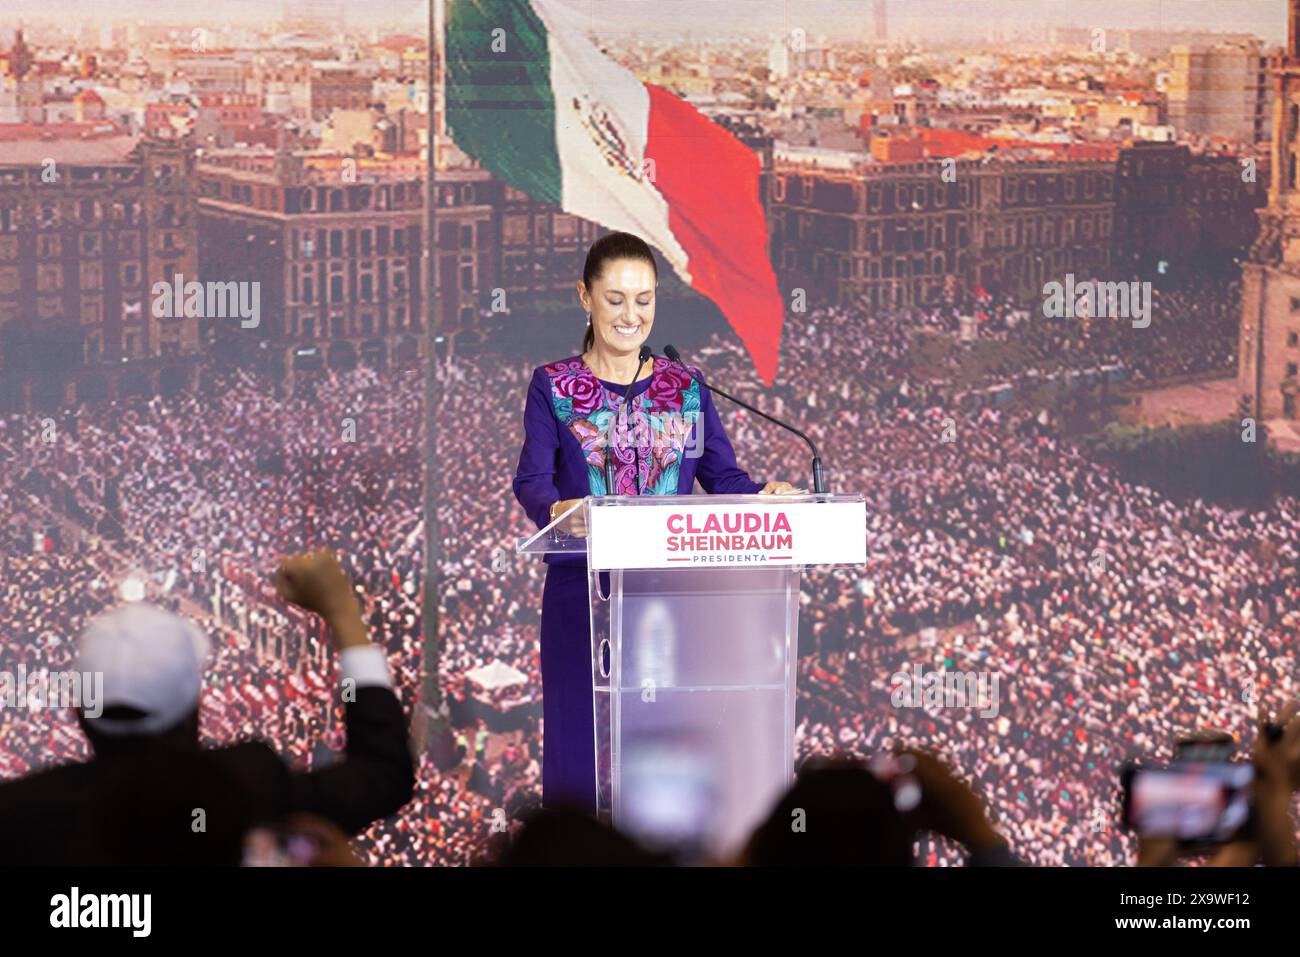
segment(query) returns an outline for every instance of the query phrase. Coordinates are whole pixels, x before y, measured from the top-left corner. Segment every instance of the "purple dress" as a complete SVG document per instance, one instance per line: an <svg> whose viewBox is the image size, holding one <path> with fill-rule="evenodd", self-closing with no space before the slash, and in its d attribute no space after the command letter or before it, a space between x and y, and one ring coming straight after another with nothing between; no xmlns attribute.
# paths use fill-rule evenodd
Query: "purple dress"
<svg viewBox="0 0 1300 957"><path fill-rule="evenodd" d="M701 385L698 370L688 371L666 359L655 356L652 375L632 386L630 422L622 399L627 385L601 380L576 356L534 369L524 412L525 437L512 486L514 494L538 529L549 523L549 507L557 501L606 494L604 464L607 453L615 459L616 494L692 494L696 479L708 494L751 494L764 487L739 467L708 390ZM595 765L591 651L586 558L580 555L545 555L548 566L542 601L541 644L544 728L543 749L543 803L549 807L565 804L595 810Z"/></svg>

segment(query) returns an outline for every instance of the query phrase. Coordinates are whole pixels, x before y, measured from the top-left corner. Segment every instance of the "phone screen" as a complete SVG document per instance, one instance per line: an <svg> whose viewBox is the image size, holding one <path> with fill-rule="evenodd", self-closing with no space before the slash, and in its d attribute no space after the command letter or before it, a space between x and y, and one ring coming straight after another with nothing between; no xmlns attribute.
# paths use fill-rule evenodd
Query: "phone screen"
<svg viewBox="0 0 1300 957"><path fill-rule="evenodd" d="M250 830L244 840L243 865L253 867L308 867L320 852L320 844L315 836L273 827L258 827Z"/></svg>
<svg viewBox="0 0 1300 957"><path fill-rule="evenodd" d="M1130 768L1125 772L1125 814L1128 825L1143 837L1173 838L1187 844L1218 844L1237 836L1247 828L1253 817L1253 802L1250 785L1253 781L1254 769L1250 763L1225 762L1180 762L1174 765Z"/></svg>

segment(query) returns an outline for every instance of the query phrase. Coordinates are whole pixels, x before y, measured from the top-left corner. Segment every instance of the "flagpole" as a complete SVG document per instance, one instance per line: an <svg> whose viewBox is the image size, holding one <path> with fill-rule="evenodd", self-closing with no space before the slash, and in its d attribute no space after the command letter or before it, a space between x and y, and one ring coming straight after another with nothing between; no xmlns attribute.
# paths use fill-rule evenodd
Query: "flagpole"
<svg viewBox="0 0 1300 957"><path fill-rule="evenodd" d="M435 738L433 733L446 729L447 711L438 682L442 653L439 620L439 597L440 593L438 500L439 478L437 467L437 412L441 402L436 344L439 297L436 279L437 227L436 178L436 94L442 55L442 35L446 0L429 0L427 90L426 183L425 197L427 229L426 241L425 300L427 304L425 331L424 383L423 502L424 534L422 613L423 682L420 691L420 718L413 729L418 750L426 750Z"/></svg>

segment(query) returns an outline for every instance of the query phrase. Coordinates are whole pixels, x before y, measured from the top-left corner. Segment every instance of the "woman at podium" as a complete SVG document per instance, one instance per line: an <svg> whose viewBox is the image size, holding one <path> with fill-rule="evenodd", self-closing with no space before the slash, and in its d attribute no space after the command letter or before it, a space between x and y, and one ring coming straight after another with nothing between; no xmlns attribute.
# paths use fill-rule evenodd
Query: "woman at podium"
<svg viewBox="0 0 1300 957"><path fill-rule="evenodd" d="M587 495L691 494L696 480L708 494L774 494L794 491L788 482L757 483L738 464L709 392L691 370L660 356L639 359L654 322L657 267L649 246L637 236L616 231L597 240L589 250L577 292L586 316L582 353L534 369L524 409L524 440L512 486L516 498L539 529ZM545 555L548 566L542 598L541 649L544 718L543 765L543 803L547 806L570 805L595 810L595 749L586 556ZM586 535L581 511L571 517L567 531ZM607 464L613 480L613 491L607 489ZM630 384L630 403L623 401Z"/></svg>

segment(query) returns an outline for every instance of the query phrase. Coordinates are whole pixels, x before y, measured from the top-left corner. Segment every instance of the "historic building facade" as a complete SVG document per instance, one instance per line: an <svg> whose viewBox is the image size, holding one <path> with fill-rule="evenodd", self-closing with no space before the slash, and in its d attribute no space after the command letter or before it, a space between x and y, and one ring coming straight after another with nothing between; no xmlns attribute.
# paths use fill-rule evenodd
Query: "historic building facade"
<svg viewBox="0 0 1300 957"><path fill-rule="evenodd" d="M887 307L922 305L977 288L1025 296L1066 271L1088 274L1110 267L1115 209L1113 164L1079 161L984 162L977 160L930 160L908 163L882 163L778 151L770 182L770 216L775 267L783 287L814 288L836 304Z"/></svg>
<svg viewBox="0 0 1300 957"><path fill-rule="evenodd" d="M151 292L156 282L197 274L197 223L190 147L184 142L109 136L7 141L0 148L0 404L7 408L50 407L79 400L176 390L191 381L200 345L200 321L197 317L154 315Z"/></svg>
<svg viewBox="0 0 1300 957"><path fill-rule="evenodd" d="M383 368L391 361L415 361L423 331L423 177L417 162L394 163L333 155L240 149L205 153L197 171L201 223L199 269L205 280L259 283L262 320L257 328L247 330L236 323L224 324L209 345L218 355L252 363L274 374L320 367L348 368L360 361Z"/></svg>
<svg viewBox="0 0 1300 957"><path fill-rule="evenodd" d="M1275 90L1271 170L1268 206L1260 212L1260 232L1243 267L1243 309L1239 335L1238 387L1243 412L1257 419L1280 418L1296 420L1300 391L1300 184L1297 178L1297 154L1300 149L1300 0L1288 0L1288 49L1273 62Z"/></svg>
<svg viewBox="0 0 1300 957"><path fill-rule="evenodd" d="M1269 164L1248 177L1236 156L1194 155L1181 145L1138 144L1117 150L1114 159L935 159L877 162L862 154L804 148L778 149L767 182L773 262L783 288L805 287L826 301L877 308L936 304L984 290L1025 300L1040 296L1046 283L1073 272L1078 278L1149 273L1163 262L1170 271L1190 276L1210 264L1229 264L1248 247Z"/></svg>
<svg viewBox="0 0 1300 957"><path fill-rule="evenodd" d="M442 349L470 348L482 341L490 311L498 305L520 316L523 304L568 291L581 272L586 249L599 233L597 227L512 190L479 168L439 169L434 186L437 215L434 278L439 293L435 309L425 291L426 182L420 157L369 158L317 153L252 152L242 149L206 154L199 167L200 269L203 277L261 282L262 328L253 331L228 324L210 344L215 353L241 357L273 371L413 363L426 352L430 331ZM424 316L432 311L433 330L425 329Z"/></svg>

